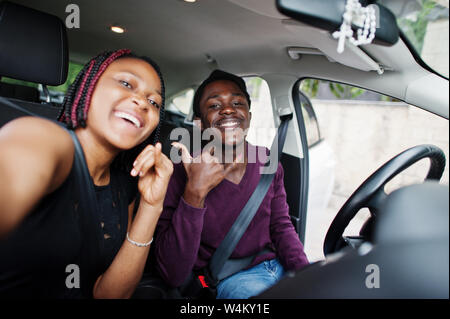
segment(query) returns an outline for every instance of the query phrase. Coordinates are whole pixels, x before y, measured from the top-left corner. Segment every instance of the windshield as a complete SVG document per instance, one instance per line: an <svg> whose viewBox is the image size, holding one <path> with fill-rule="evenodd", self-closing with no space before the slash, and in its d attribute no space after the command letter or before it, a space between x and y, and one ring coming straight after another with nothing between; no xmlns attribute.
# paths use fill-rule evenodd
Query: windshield
<svg viewBox="0 0 450 319"><path fill-rule="evenodd" d="M426 64L438 73L448 78L449 74L449 0L385 0L379 2L390 9L396 15L398 25L418 54Z"/></svg>

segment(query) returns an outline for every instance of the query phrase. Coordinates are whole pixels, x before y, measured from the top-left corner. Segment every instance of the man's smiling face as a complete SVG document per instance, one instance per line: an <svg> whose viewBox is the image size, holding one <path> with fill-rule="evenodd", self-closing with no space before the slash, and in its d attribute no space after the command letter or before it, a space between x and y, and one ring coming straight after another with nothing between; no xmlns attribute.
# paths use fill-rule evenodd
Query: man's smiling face
<svg viewBox="0 0 450 319"><path fill-rule="evenodd" d="M219 130L222 138L222 144L236 146L244 142L247 130L250 124L251 116L247 99L237 84L232 81L224 80L219 80L211 83L206 86L200 99L199 107L201 115L202 130L210 128Z"/></svg>

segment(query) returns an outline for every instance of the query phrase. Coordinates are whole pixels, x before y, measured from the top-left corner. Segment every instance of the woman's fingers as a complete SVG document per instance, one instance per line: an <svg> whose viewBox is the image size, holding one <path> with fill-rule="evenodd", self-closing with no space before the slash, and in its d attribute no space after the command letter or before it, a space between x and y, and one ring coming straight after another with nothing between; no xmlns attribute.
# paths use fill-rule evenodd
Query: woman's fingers
<svg viewBox="0 0 450 319"><path fill-rule="evenodd" d="M155 163L155 169L158 175L163 178L172 176L173 170L173 163L165 154L161 153L158 159Z"/></svg>
<svg viewBox="0 0 450 319"><path fill-rule="evenodd" d="M161 158L162 151L162 147L161 143L158 142L155 147L155 153L154 151L155 161L155 165L159 163Z"/></svg>
<svg viewBox="0 0 450 319"><path fill-rule="evenodd" d="M133 165L133 170L132 168L131 175L134 176L142 176L154 165L155 161L155 156L156 150L154 146L148 146L142 151L136 159Z"/></svg>
<svg viewBox="0 0 450 319"><path fill-rule="evenodd" d="M151 168L160 169L165 172L165 171L169 172L169 176L173 170L173 166L169 159L162 153L162 147L161 143L158 143L154 146L150 145L143 150L139 155L135 161L133 169L131 172L131 176L143 176L148 173Z"/></svg>
<svg viewBox="0 0 450 319"><path fill-rule="evenodd" d="M133 164L133 168L130 174L133 176L143 176L154 164L157 157L161 152L161 146L158 142L156 146L152 145L148 145L137 157Z"/></svg>
<svg viewBox="0 0 450 319"><path fill-rule="evenodd" d="M154 162L155 169L160 170L162 170L164 173L168 168L167 161L169 161L166 155L162 153L162 147L161 143L158 142L156 145L155 156L155 164Z"/></svg>

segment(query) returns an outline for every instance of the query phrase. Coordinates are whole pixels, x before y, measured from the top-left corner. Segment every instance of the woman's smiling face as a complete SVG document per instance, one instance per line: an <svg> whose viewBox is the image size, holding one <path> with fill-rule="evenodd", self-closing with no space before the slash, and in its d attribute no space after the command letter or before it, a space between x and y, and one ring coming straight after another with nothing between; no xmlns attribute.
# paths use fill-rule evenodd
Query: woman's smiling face
<svg viewBox="0 0 450 319"><path fill-rule="evenodd" d="M207 85L204 90L199 102L199 107L201 115L202 129L212 128L220 130L222 140L222 144L231 145L235 146L241 144L245 139L247 129L249 128L251 116L247 99L236 83L226 80L218 80Z"/></svg>
<svg viewBox="0 0 450 319"><path fill-rule="evenodd" d="M122 150L130 149L147 139L159 123L160 117L160 109L163 100L161 94L161 82L157 72L148 62L137 58L125 57L116 60L110 64L101 76L94 90L87 118L87 129L102 141L110 144L115 148Z"/></svg>

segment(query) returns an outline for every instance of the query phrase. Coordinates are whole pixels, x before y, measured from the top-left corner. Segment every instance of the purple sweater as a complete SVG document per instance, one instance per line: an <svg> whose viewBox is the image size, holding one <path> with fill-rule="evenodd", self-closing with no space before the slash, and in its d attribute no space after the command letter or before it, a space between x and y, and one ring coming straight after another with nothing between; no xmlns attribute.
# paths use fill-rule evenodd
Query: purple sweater
<svg viewBox="0 0 450 319"><path fill-rule="evenodd" d="M196 208L186 203L182 197L185 188L187 177L182 163L174 165L174 171L169 184L164 204L163 212L158 222L155 241L155 250L157 262L157 266L162 277L169 285L176 287L181 285L193 269L199 269L205 267L257 186L260 178L259 169L262 164L258 160L257 163L248 163L243 178L238 185L225 179L206 196L204 208ZM241 258L254 255L268 247L275 251L257 256L248 268L253 266L263 261L278 257L285 270L298 270L309 263L297 234L290 220L283 180L283 168L279 163L277 172L259 209L235 249L230 258Z"/></svg>

